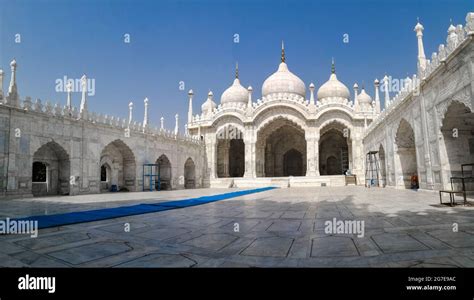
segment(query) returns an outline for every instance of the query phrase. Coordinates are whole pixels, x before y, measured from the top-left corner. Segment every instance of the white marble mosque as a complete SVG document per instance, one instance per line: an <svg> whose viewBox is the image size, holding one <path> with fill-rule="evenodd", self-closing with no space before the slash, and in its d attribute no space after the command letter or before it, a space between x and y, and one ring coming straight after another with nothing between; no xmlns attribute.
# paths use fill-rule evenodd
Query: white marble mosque
<svg viewBox="0 0 474 300"><path fill-rule="evenodd" d="M113 186L119 190L137 191L149 188L150 183L143 175L143 164L160 165L160 181L166 189L210 187L246 187L275 185L283 187L312 186L337 186L346 184L346 174L356 175L358 184L365 184L367 152L376 152L380 185L385 187L408 188L412 175L417 174L421 189L439 190L450 187L450 176L459 174L461 164L474 163L474 13L467 13L465 25L449 25L446 43L427 59L423 43L423 26L418 22L414 29L418 43L417 74L404 79L398 91L393 90L390 76L374 80L375 93L371 97L362 85L354 83L351 90L339 79L335 62L328 70L328 80L319 87L312 83L307 84L291 70L291 60L282 43L281 60L275 71L263 82L261 99L252 98L253 87L243 87L237 65L232 85L218 98L210 90L198 113L193 108L193 91L189 90L189 109L184 134L179 131L177 114L175 130L152 126L149 122L148 110L149 100L145 99L145 116L139 124L133 117L133 103L129 107L129 118L122 119L88 111L87 94L83 90L80 108L76 109L72 104L69 92L66 106L20 97L16 82L17 62L12 60L10 84L3 94L3 70L0 74L0 197L4 198L59 194L69 195L108 192Z"/></svg>

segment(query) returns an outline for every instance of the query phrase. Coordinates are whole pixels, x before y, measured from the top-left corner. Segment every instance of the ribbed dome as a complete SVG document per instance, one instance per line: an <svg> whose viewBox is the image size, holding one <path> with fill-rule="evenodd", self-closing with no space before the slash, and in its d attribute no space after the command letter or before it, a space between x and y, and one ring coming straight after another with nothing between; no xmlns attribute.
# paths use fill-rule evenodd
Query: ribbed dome
<svg viewBox="0 0 474 300"><path fill-rule="evenodd" d="M264 82L262 88L262 95L265 96L276 93L290 93L297 94L303 97L306 95L306 90L304 82L301 79L291 72L289 70L285 62L281 62L277 71L267 78Z"/></svg>
<svg viewBox="0 0 474 300"><path fill-rule="evenodd" d="M364 88L362 88L361 92L357 97L358 102L362 104L363 103L371 104L372 103L372 99L371 96L366 93Z"/></svg>
<svg viewBox="0 0 474 300"><path fill-rule="evenodd" d="M350 94L349 90L343 83L338 80L336 74L332 73L328 81L323 84L318 90L317 95L318 100L319 100L330 97L338 97L346 99L350 99Z"/></svg>
<svg viewBox="0 0 474 300"><path fill-rule="evenodd" d="M241 103L246 104L248 100L248 92L240 83L239 79L237 78L236 77L233 83L229 88L225 90L221 97L221 104L232 103Z"/></svg>

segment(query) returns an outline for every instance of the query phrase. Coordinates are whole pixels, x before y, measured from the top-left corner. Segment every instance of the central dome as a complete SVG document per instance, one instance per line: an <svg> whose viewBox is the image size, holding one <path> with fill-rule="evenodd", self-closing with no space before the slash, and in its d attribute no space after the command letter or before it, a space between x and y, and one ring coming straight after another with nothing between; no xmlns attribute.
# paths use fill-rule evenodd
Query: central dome
<svg viewBox="0 0 474 300"><path fill-rule="evenodd" d="M246 104L248 99L248 92L240 83L239 79L237 78L236 77L233 83L229 88L225 90L221 97L221 104L232 103L239 103Z"/></svg>
<svg viewBox="0 0 474 300"><path fill-rule="evenodd" d="M306 90L304 82L297 76L290 71L289 70L287 65L285 62L285 55L284 46L282 42L282 47L281 62L278 68L277 72L274 73L265 80L262 87L262 96L267 96L276 93L289 93L296 94L305 98L306 94Z"/></svg>
<svg viewBox="0 0 474 300"><path fill-rule="evenodd" d="M290 93L297 94L303 97L306 95L306 90L304 82L301 79L291 72L289 70L286 63L282 62L279 66L278 70L265 80L262 87L262 95L265 96L276 93Z"/></svg>

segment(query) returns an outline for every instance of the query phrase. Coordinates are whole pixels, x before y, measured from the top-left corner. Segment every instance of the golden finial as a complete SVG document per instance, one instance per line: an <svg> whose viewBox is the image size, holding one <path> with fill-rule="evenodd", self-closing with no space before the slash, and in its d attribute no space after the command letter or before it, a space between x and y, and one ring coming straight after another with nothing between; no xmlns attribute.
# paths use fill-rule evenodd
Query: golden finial
<svg viewBox="0 0 474 300"><path fill-rule="evenodd" d="M235 73L235 78L239 79L237 78L239 78L238 67L238 62L236 62Z"/></svg>
<svg viewBox="0 0 474 300"><path fill-rule="evenodd" d="M333 57L332 60L331 73L333 73L334 75L335 71L335 62Z"/></svg>

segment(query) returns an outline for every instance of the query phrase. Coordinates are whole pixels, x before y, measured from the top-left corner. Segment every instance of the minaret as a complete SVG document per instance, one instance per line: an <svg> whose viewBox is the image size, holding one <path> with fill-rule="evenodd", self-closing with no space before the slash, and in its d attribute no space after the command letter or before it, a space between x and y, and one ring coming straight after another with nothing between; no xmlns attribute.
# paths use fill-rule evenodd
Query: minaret
<svg viewBox="0 0 474 300"><path fill-rule="evenodd" d="M160 120L160 130L163 131L164 129L164 117L161 117Z"/></svg>
<svg viewBox="0 0 474 300"><path fill-rule="evenodd" d="M14 58L10 64L11 68L11 79L8 92L7 99L9 104L13 106L17 107L19 103L19 99L16 82L16 72L17 64L15 59Z"/></svg>
<svg viewBox="0 0 474 300"><path fill-rule="evenodd" d="M310 105L315 105L315 101L314 96L315 85L312 83L311 82L309 86L310 92Z"/></svg>
<svg viewBox="0 0 474 300"><path fill-rule="evenodd" d="M423 43L423 38L422 40L424 27L418 22L417 23L414 29L414 32L415 30L418 41L418 67L420 71L421 71L425 70L426 66L426 60Z"/></svg>
<svg viewBox="0 0 474 300"><path fill-rule="evenodd" d="M387 75L385 75L383 79L384 85L384 90L385 95L384 100L384 107L387 109L390 104L389 89L389 79Z"/></svg>
<svg viewBox="0 0 474 300"><path fill-rule="evenodd" d="M67 99L66 106L69 111L72 109L72 85L71 81L68 81L66 85L67 97Z"/></svg>
<svg viewBox="0 0 474 300"><path fill-rule="evenodd" d="M132 122L132 116L133 106L133 102L130 102L129 105L129 115L128 126L130 126Z"/></svg>
<svg viewBox="0 0 474 300"><path fill-rule="evenodd" d="M379 94L379 88L380 84L378 80L379 79L375 79L374 83L375 89L375 113L378 114L381 112L381 108Z"/></svg>
<svg viewBox="0 0 474 300"><path fill-rule="evenodd" d="M188 109L188 124L192 123L193 111L193 102L192 104L193 96L194 94L192 88L188 93L189 100Z"/></svg>
<svg viewBox="0 0 474 300"><path fill-rule="evenodd" d="M248 94L248 100L247 107L248 109L252 107L252 94L253 90L252 86L250 86L247 88Z"/></svg>
<svg viewBox="0 0 474 300"><path fill-rule="evenodd" d="M174 134L177 135L179 131L179 127L178 123L179 121L179 117L177 113L175 116L175 125Z"/></svg>
<svg viewBox="0 0 474 300"><path fill-rule="evenodd" d="M0 100L3 100L4 96L3 89L4 76L4 72L3 69L0 69Z"/></svg>
<svg viewBox="0 0 474 300"><path fill-rule="evenodd" d="M354 91L354 109L357 110L359 109L358 96L358 85L356 82L353 87Z"/></svg>
<svg viewBox="0 0 474 300"><path fill-rule="evenodd" d="M82 96L80 106L80 118L85 119L87 119L87 113L88 109L87 100L87 78L85 74L81 77L81 86Z"/></svg>
<svg viewBox="0 0 474 300"><path fill-rule="evenodd" d="M145 131L146 127L147 127L149 122L148 113L148 105L149 101L147 97L144 100L144 114L143 127L143 131Z"/></svg>

